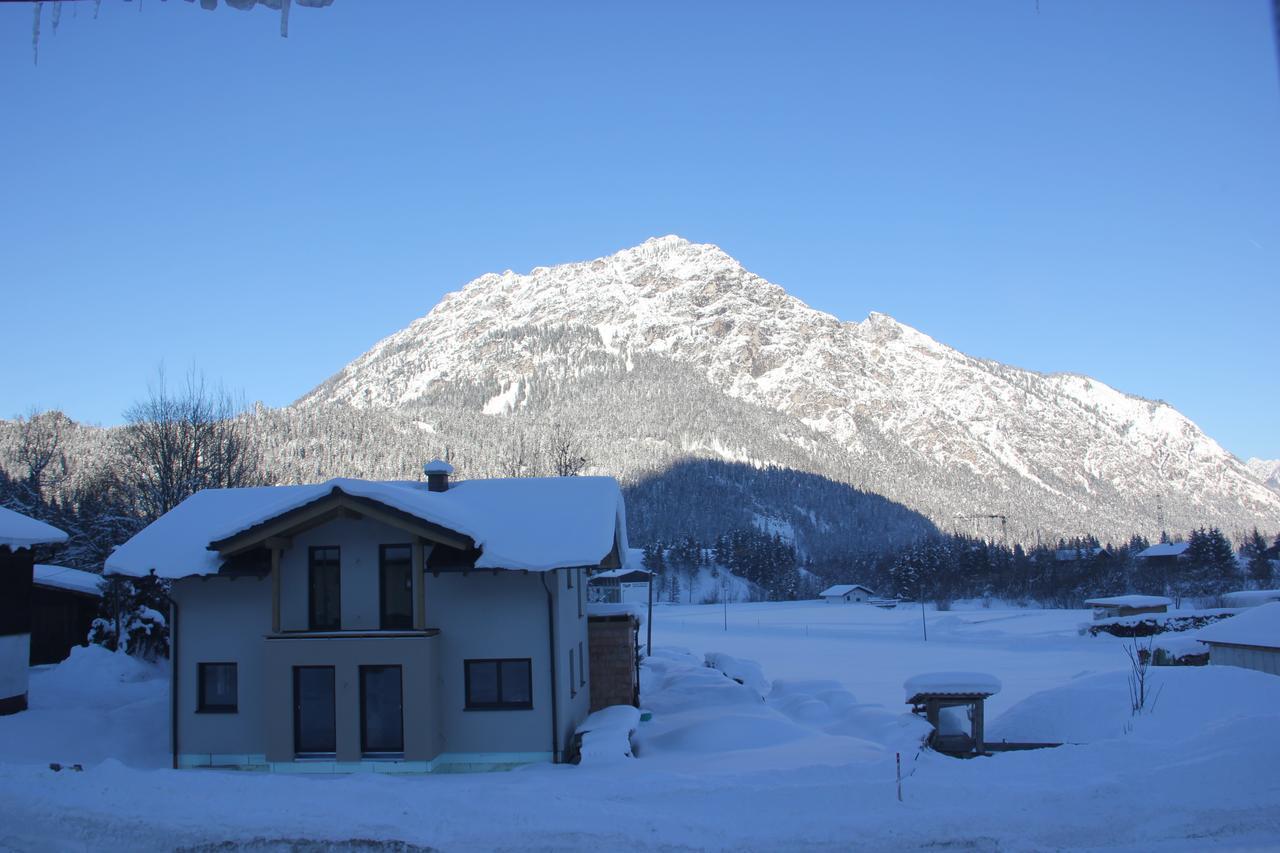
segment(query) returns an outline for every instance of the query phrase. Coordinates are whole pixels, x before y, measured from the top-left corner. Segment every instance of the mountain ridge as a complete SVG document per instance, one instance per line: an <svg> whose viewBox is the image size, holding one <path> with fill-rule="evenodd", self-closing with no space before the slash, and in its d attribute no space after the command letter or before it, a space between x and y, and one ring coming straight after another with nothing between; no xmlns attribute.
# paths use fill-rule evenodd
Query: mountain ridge
<svg viewBox="0 0 1280 853"><path fill-rule="evenodd" d="M1129 395L1081 373L1041 373L967 355L879 311L860 321L845 321L811 306L750 271L718 247L667 235L602 258L517 272L487 273L444 297L431 311L384 339L293 404L295 411L331 404L409 411L428 406L444 387L469 399L481 387L491 392L478 408L492 418L520 418L541 394L544 416L574 406L572 388L587 369L626 371L639 355L701 374L715 392L786 416L834 442L868 475L853 485L882 493L942 523L980 511L1021 512L1024 535L1047 525L1061 531L1092 523L1154 532L1162 516L1197 523L1280 525L1280 497L1170 404ZM929 483L942 497L932 501L884 472L896 465ZM573 352L541 348L524 329L575 337Z"/></svg>

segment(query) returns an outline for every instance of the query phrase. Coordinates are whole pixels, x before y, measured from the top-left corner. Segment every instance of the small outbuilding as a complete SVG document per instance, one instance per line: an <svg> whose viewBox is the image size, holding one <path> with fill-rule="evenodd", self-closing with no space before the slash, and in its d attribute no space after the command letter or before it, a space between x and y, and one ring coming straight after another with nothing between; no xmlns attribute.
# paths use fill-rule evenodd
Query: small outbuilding
<svg viewBox="0 0 1280 853"><path fill-rule="evenodd" d="M820 597L828 603L865 603L874 597L874 592L870 589L859 584L842 584L832 586L821 592Z"/></svg>
<svg viewBox="0 0 1280 853"><path fill-rule="evenodd" d="M1251 669L1280 676L1280 601L1247 609L1238 615L1212 624L1200 630L1196 638L1209 646L1209 665L1227 665Z"/></svg>
<svg viewBox="0 0 1280 853"><path fill-rule="evenodd" d="M651 572L647 569L622 567L593 574L589 580L589 601L593 602L615 604L634 604L647 605L650 599Z"/></svg>
<svg viewBox="0 0 1280 853"><path fill-rule="evenodd" d="M1003 686L997 677L984 673L962 672L939 672L914 676L904 683L906 702L912 706L912 712L924 715L934 730L929 743L937 751L960 756L985 754L984 713L985 699L999 692Z"/></svg>
<svg viewBox="0 0 1280 853"><path fill-rule="evenodd" d="M60 662L68 657L73 647L86 645L92 624L99 611L102 594L102 577L94 573L66 567L38 564L34 566L31 606L31 633L30 664L36 665Z"/></svg>
<svg viewBox="0 0 1280 853"><path fill-rule="evenodd" d="M1130 594L1118 596L1089 599L1083 603L1093 608L1093 618L1096 620L1150 613L1165 613L1173 602L1168 597Z"/></svg>
<svg viewBox="0 0 1280 853"><path fill-rule="evenodd" d="M34 557L32 549L45 545L58 544L67 541L67 534L50 525L0 506L0 715L20 712L26 709L31 632L31 607Z"/></svg>

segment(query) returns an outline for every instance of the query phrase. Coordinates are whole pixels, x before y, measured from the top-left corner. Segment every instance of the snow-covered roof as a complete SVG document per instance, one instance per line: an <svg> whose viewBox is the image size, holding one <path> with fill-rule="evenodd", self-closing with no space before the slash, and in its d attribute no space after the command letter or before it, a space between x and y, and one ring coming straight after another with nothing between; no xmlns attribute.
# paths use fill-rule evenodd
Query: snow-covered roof
<svg viewBox="0 0 1280 853"><path fill-rule="evenodd" d="M904 691L908 702L922 693L950 695L967 695L978 694L990 696L1001 691L1002 685L1001 681L993 675L974 672L937 672L917 675L904 682Z"/></svg>
<svg viewBox="0 0 1280 853"><path fill-rule="evenodd" d="M101 597L102 576L91 572L60 566L36 564L33 571L35 585L59 589Z"/></svg>
<svg viewBox="0 0 1280 853"><path fill-rule="evenodd" d="M1280 590L1246 590L1230 592L1223 595L1223 604L1228 607L1254 607L1275 601L1280 601Z"/></svg>
<svg viewBox="0 0 1280 853"><path fill-rule="evenodd" d="M599 565L612 551L616 541L626 548L625 511L618 481L608 477L565 477L472 480L453 483L446 491L432 492L421 482L375 481L340 478L313 485L204 490L190 497L115 550L105 563L106 573L144 576L153 570L162 578L215 574L223 558L208 546L335 493L363 498L470 538L481 552L474 565L478 568L544 571L560 568Z"/></svg>
<svg viewBox="0 0 1280 853"><path fill-rule="evenodd" d="M1189 543L1185 542L1179 542L1175 543L1160 543L1151 546L1135 555L1138 558L1165 557L1182 555L1189 548Z"/></svg>
<svg viewBox="0 0 1280 853"><path fill-rule="evenodd" d="M651 575L652 571L642 568L633 568L628 566L621 568L592 573L590 577L590 580L622 577L633 574L638 574Z"/></svg>
<svg viewBox="0 0 1280 853"><path fill-rule="evenodd" d="M1130 594L1126 595L1089 599L1084 602L1087 606L1141 608L1146 607L1171 606L1173 602L1169 598L1158 596Z"/></svg>
<svg viewBox="0 0 1280 853"><path fill-rule="evenodd" d="M1200 630L1196 636L1201 642L1251 646L1275 649L1280 649L1280 602L1273 602L1247 610L1235 616L1212 624Z"/></svg>
<svg viewBox="0 0 1280 853"><path fill-rule="evenodd" d="M860 589L869 594L873 594L872 590L859 584L842 584L832 586L820 593L820 597L842 596L848 594L856 589Z"/></svg>
<svg viewBox="0 0 1280 853"><path fill-rule="evenodd" d="M0 507L0 546L8 546L12 551L37 545L63 543L68 539L68 534L50 525L4 507Z"/></svg>

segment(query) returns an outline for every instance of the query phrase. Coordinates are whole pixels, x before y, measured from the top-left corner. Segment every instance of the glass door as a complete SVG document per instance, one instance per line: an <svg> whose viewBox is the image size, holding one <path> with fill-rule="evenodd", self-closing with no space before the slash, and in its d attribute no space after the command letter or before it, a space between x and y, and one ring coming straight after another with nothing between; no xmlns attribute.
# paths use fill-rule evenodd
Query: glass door
<svg viewBox="0 0 1280 853"><path fill-rule="evenodd" d="M295 753L297 757L331 757L336 753L335 668L331 666L305 666L294 668L294 727Z"/></svg>
<svg viewBox="0 0 1280 853"><path fill-rule="evenodd" d="M367 756L401 756L404 750L403 729L402 671L400 666L361 666L360 671L362 741L362 753Z"/></svg>

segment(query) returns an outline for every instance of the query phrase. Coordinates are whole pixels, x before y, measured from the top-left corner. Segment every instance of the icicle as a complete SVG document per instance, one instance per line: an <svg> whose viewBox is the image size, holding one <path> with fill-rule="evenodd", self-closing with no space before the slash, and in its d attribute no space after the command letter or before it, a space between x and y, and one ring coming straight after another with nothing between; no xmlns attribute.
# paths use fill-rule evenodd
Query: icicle
<svg viewBox="0 0 1280 853"><path fill-rule="evenodd" d="M284 0L281 4L281 37L287 38L288 34L288 23L290 7L290 0Z"/></svg>
<svg viewBox="0 0 1280 853"><path fill-rule="evenodd" d="M42 0L37 0L33 5L34 12L32 41L33 49L33 65L38 65L38 49L42 8Z"/></svg>
<svg viewBox="0 0 1280 853"><path fill-rule="evenodd" d="M61 0L54 0L52 7L51 16L52 30L55 36L59 25L62 8L62 4Z"/></svg>
<svg viewBox="0 0 1280 853"><path fill-rule="evenodd" d="M95 4L94 17L95 21L98 17L99 10L100 8L101 0L95 0Z"/></svg>

